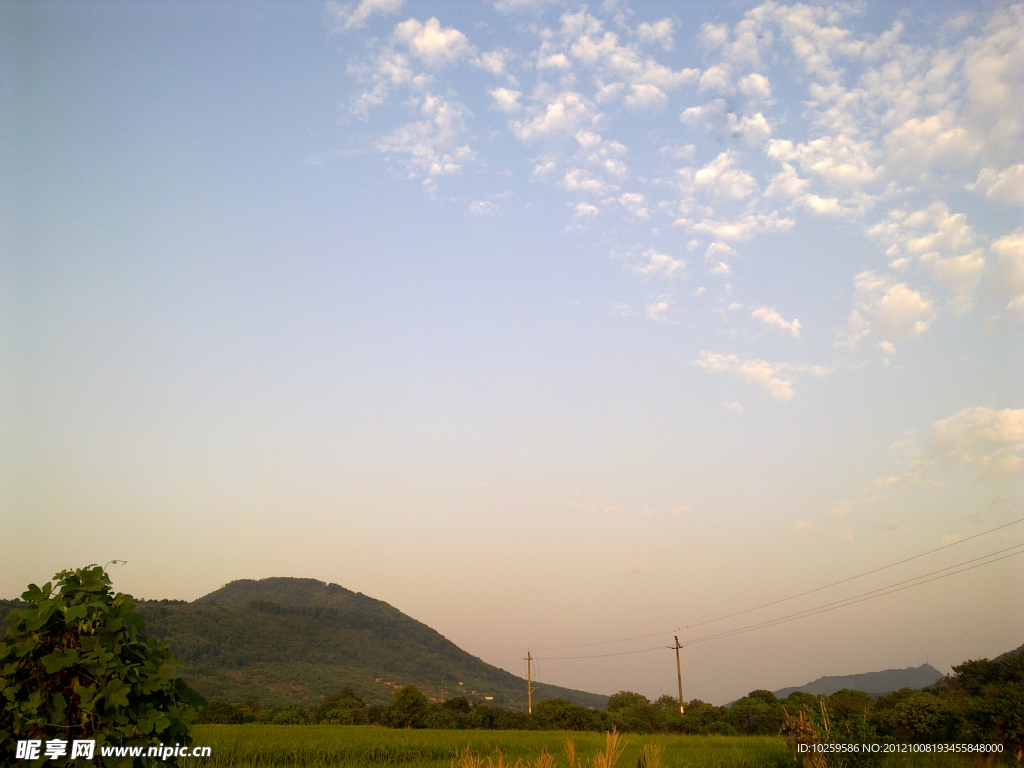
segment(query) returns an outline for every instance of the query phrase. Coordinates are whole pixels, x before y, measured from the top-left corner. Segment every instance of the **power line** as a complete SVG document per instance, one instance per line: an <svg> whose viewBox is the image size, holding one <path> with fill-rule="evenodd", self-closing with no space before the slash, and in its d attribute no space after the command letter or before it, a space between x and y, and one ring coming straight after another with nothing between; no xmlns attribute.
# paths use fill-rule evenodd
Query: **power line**
<svg viewBox="0 0 1024 768"><path fill-rule="evenodd" d="M1024 554L1023 550L1004 555L995 559L988 559L1014 549L1020 549L1024 544L1020 544L945 568L841 600L825 604L789 615L724 632L688 640L685 645L706 642L794 621L892 594L937 580L956 575L1012 557ZM664 646L656 646L647 648L581 656L555 657L542 657L546 660L577 660L641 654L661 650ZM960 568L949 573L942 572ZM977 563L978 559L988 561ZM966 564L971 567L963 568Z"/></svg>
<svg viewBox="0 0 1024 768"><path fill-rule="evenodd" d="M833 582L829 584L737 612L700 622L659 632L615 640L560 646L538 646L538 650L560 650L608 645L660 636L720 621L811 594L891 568L952 547L997 531L1024 521L1024 517L965 538L871 570Z"/></svg>
<svg viewBox="0 0 1024 768"><path fill-rule="evenodd" d="M829 603L774 619L765 621L735 630L731 630L690 641L688 643L700 642L778 624L832 610L861 602L865 599L872 599L910 588L904 585L916 586L936 580L929 577L983 560L989 561L937 577L943 578L961 573L1019 554L1024 554L1024 551L991 560L988 559L1012 550L1022 548L1024 544L1019 544L973 559L883 587ZM865 597L871 595L875 597Z"/></svg>
<svg viewBox="0 0 1024 768"><path fill-rule="evenodd" d="M687 644L696 644L773 626L824 613L893 594L934 581L953 576L1009 558L1024 554L1024 551L1019 551L985 562L976 564L958 571L938 576L894 589L883 593L857 599L850 598L842 604L831 607L823 607L819 610L777 620L771 623L764 623L728 632L687 641Z"/></svg>

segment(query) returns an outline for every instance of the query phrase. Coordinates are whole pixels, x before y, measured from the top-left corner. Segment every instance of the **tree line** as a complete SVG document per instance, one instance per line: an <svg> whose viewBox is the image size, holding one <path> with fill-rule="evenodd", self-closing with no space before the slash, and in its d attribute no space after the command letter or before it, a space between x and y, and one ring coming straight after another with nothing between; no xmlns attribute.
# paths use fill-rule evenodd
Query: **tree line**
<svg viewBox="0 0 1024 768"><path fill-rule="evenodd" d="M814 721L826 717L835 739L864 742L936 743L1001 743L1019 762L1024 744L1024 654L1017 652L995 660L974 660L953 668L953 674L924 690L905 689L877 697L848 688L822 698L798 691L781 700L767 690L756 690L723 708L696 699L689 702L680 715L678 700L667 695L653 701L638 693L623 691L610 696L606 710L584 708L559 697L540 701L530 715L459 696L444 702L432 702L416 685L398 688L390 705L368 704L350 686L325 698L311 710L294 703L262 711L256 701L237 704L214 702L200 712L201 723L236 723L375 725L397 728L604 731L706 735L778 735L790 719L802 713Z"/></svg>

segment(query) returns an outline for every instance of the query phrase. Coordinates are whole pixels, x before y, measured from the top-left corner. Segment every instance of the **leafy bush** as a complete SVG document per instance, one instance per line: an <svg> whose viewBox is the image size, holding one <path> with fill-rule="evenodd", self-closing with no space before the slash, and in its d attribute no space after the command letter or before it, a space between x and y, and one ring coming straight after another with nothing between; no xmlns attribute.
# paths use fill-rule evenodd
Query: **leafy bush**
<svg viewBox="0 0 1024 768"><path fill-rule="evenodd" d="M102 567L91 566L73 571L65 570L55 575L56 584L30 585L22 597L27 606L10 611L6 638L0 644L0 753L13 754L14 742L21 739L95 739L97 757L101 746L144 746L165 743L191 744L190 726L197 718L197 708L207 702L174 675L175 661L167 645L141 635L143 625L130 596L112 592L110 579ZM121 762L142 766L161 764L156 758L142 757Z"/></svg>
<svg viewBox="0 0 1024 768"><path fill-rule="evenodd" d="M392 703L386 711L384 720L387 725L397 728L422 728L427 727L427 720L430 713L430 702L424 693L415 685L407 685L395 692Z"/></svg>
<svg viewBox="0 0 1024 768"><path fill-rule="evenodd" d="M246 720L245 713L241 706L234 704L217 701L213 701L207 706L201 709L199 713L199 722L203 724L243 724Z"/></svg>

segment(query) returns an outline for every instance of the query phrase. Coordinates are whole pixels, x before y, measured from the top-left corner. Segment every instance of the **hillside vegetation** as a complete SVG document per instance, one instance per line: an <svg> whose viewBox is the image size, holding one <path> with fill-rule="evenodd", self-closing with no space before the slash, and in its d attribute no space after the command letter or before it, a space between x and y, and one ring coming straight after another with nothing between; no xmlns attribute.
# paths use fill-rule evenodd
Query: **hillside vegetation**
<svg viewBox="0 0 1024 768"><path fill-rule="evenodd" d="M494 705L526 708L525 680L486 663L464 651L431 628L383 602L335 585L309 579L272 578L235 581L193 603L177 601L138 601L139 611L146 622L145 632L159 640L166 640L181 664L181 676L207 698L231 701L258 700L264 708L291 701L309 707L347 684L369 702L389 703L396 688L413 683L437 699L442 679L451 696L461 695L470 700L490 698ZM560 697L586 707L605 707L606 696L539 684L536 699Z"/></svg>
<svg viewBox="0 0 1024 768"><path fill-rule="evenodd" d="M943 678L943 674L929 664L902 669L890 669L876 672L839 676L824 676L802 686L785 688L774 692L778 698L783 699L795 692L802 692L814 695L830 695L844 689L863 691L873 696L878 696L906 688L920 690L934 684Z"/></svg>

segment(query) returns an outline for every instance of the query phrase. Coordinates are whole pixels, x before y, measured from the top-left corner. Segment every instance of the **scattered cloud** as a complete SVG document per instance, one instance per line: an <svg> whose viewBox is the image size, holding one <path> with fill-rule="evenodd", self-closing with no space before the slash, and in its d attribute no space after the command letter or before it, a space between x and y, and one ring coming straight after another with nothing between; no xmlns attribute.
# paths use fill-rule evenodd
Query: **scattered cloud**
<svg viewBox="0 0 1024 768"><path fill-rule="evenodd" d="M668 18L664 18L656 22L650 23L646 22L639 24L636 30L637 38L641 41L650 44L655 44L660 45L665 51L672 51L674 44L674 25L672 19Z"/></svg>
<svg viewBox="0 0 1024 768"><path fill-rule="evenodd" d="M751 312L751 317L763 323L765 326L778 329L788 333L795 338L799 338L801 325L799 321L795 318L791 321L786 321L774 308L758 307Z"/></svg>
<svg viewBox="0 0 1024 768"><path fill-rule="evenodd" d="M397 12L404 5L404 0L363 0L354 8L349 4L344 5L334 0L329 0L326 6L326 11L331 29L335 33L343 32L353 28L363 27L371 16L378 13L384 15Z"/></svg>
<svg viewBox="0 0 1024 768"><path fill-rule="evenodd" d="M429 68L436 69L456 62L473 54L475 50L463 33L454 28L443 28L437 18L433 17L424 22L411 18L398 24L395 29L395 38L407 45L411 54L420 60Z"/></svg>
<svg viewBox="0 0 1024 768"><path fill-rule="evenodd" d="M793 382L786 372L792 367L786 364L773 364L763 360L753 359L744 359L732 354L726 355L702 351L698 359L692 363L713 373L730 372L742 381L759 387L774 399L780 402L787 402L793 398Z"/></svg>
<svg viewBox="0 0 1024 768"><path fill-rule="evenodd" d="M1024 205L1024 164L1017 164L1008 167L999 172L991 168L984 168L980 171L976 181L965 185L965 189L984 194L988 199L998 203L1013 205Z"/></svg>
<svg viewBox="0 0 1024 768"><path fill-rule="evenodd" d="M1024 448L1024 409L1011 409L997 410L985 407L970 407L934 424L927 448L928 456L940 467L964 465L977 472L976 479L991 482L999 482L1022 475L1022 452Z"/></svg>

